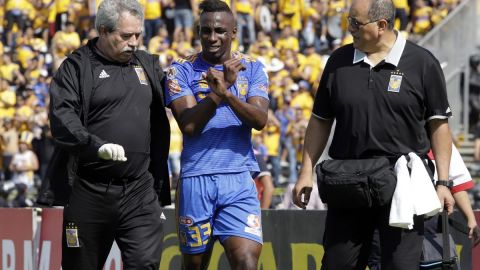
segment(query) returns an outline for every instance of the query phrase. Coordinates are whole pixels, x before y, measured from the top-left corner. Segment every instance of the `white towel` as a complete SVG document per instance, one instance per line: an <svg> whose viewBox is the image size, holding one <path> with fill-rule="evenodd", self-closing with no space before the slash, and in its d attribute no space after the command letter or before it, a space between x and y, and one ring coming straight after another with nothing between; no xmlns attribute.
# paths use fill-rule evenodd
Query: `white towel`
<svg viewBox="0 0 480 270"><path fill-rule="evenodd" d="M409 165L411 169L411 174L410 176L412 185L412 189L414 208L414 214L419 216L421 215L432 216L438 213L441 209L441 204L431 180L429 175L425 168L423 161L414 153L409 153L410 160Z"/></svg>
<svg viewBox="0 0 480 270"><path fill-rule="evenodd" d="M413 219L414 215L425 215L430 216L434 215L440 211L441 205L429 175L422 160L414 153L409 153L410 161L407 163L405 156L401 156L397 161L394 169L397 176L397 183L392 200L389 219L389 226L398 227L406 229L413 229ZM411 175L409 172L408 167L411 167Z"/></svg>
<svg viewBox="0 0 480 270"><path fill-rule="evenodd" d="M396 162L394 169L397 177L397 182L395 190L393 195L390 212L389 221L390 226L398 227L408 229L413 229L413 221L414 209L413 200L411 194L412 187L409 172L407 166L407 161L405 156L401 156Z"/></svg>

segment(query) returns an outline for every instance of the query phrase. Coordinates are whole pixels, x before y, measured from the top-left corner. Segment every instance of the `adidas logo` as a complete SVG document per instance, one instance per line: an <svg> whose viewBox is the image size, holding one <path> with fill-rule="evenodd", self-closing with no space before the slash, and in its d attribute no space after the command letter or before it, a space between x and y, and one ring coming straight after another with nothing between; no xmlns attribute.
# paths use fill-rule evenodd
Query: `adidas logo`
<svg viewBox="0 0 480 270"><path fill-rule="evenodd" d="M110 75L105 72L107 71L103 70L102 70L99 76L100 79L101 77L101 79L110 77Z"/></svg>

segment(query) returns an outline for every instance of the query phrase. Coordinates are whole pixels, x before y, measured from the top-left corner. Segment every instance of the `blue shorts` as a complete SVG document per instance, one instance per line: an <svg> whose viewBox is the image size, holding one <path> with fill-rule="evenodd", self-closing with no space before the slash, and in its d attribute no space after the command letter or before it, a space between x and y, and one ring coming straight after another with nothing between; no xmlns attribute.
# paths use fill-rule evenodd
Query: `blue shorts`
<svg viewBox="0 0 480 270"><path fill-rule="evenodd" d="M210 249L217 238L222 242L230 236L236 236L249 239L263 244L262 233L260 204L257 197L257 190L249 172L238 173L205 175L182 178L178 183L176 213L180 246L181 253L192 254L203 253Z"/></svg>

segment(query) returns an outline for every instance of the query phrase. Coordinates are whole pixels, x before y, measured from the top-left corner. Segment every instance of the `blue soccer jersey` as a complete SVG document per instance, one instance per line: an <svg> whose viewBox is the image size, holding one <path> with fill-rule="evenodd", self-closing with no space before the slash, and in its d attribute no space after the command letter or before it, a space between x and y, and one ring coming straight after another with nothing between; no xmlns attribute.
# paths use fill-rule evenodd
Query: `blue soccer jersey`
<svg viewBox="0 0 480 270"><path fill-rule="evenodd" d="M221 103L217 108L215 114L208 122L199 136L184 136L183 143L183 151L181 157L181 177L189 177L208 174L246 172L244 171L258 172L259 168L253 152L251 141L251 127L243 123L235 114L232 108L227 103ZM212 66L201 59L201 53L183 59L178 60L171 65L167 71L167 77L165 95L167 105L179 98L189 95L194 96L197 102L200 102L211 92L206 80L201 77L211 67L223 71L223 65ZM240 53L234 53L234 57L241 57L245 70L238 73L236 83L228 89L241 100L245 102L251 97L258 96L268 99L268 79L266 71L262 63Z"/></svg>

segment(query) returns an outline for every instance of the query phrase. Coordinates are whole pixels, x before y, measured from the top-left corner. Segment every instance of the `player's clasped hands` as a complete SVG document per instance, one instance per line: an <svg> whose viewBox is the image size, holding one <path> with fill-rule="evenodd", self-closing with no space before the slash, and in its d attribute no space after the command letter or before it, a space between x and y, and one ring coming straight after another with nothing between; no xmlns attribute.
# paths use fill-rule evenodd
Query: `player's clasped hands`
<svg viewBox="0 0 480 270"><path fill-rule="evenodd" d="M123 147L122 146L117 144L108 143L101 146L98 151L98 156L103 159L107 160L120 161L126 161L127 159L125 156L125 152Z"/></svg>
<svg viewBox="0 0 480 270"><path fill-rule="evenodd" d="M209 86L211 91L212 91L220 97L224 98L228 90L228 87L224 79L224 73L221 71L217 70L213 68L209 68L207 72L203 74L203 76L206 80Z"/></svg>
<svg viewBox="0 0 480 270"><path fill-rule="evenodd" d="M237 78L239 71L245 70L245 66L241 62L241 58L235 57L226 61L223 65L223 72L215 69L211 68L205 73L203 75L209 85L211 90L216 94L221 97L225 96L228 90L228 88L234 84Z"/></svg>

